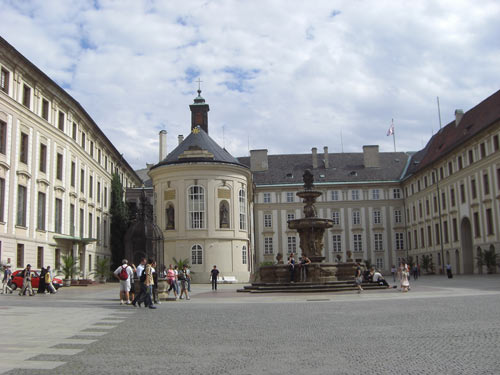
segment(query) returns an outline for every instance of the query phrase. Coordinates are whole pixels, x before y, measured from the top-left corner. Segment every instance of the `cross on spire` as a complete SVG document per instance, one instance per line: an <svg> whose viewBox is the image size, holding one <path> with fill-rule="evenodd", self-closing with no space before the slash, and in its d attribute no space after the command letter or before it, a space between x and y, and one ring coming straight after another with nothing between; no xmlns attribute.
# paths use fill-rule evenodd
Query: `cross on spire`
<svg viewBox="0 0 500 375"><path fill-rule="evenodd" d="M203 81L202 82L200 78L199 77L197 81L196 81L198 84L198 93L201 93L201 84Z"/></svg>

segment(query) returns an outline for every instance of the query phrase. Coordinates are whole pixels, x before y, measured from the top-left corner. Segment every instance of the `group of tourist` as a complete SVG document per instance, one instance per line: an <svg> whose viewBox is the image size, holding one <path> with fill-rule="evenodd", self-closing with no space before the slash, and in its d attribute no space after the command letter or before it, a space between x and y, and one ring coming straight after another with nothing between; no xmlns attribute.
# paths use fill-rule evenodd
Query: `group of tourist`
<svg viewBox="0 0 500 375"><path fill-rule="evenodd" d="M168 269L157 271L157 263L152 259L146 260L145 258L141 258L139 265L129 264L127 259L123 259L122 264L114 272L115 277L120 281L120 305L126 304L141 307L141 304L150 309L156 309L156 304L161 304L158 292L158 277L165 278L169 286L167 292L168 297L172 290L175 298L190 300L191 282L191 273L187 264L183 265L181 270L176 266L169 265ZM135 279L139 280L139 293L135 296Z"/></svg>
<svg viewBox="0 0 500 375"><path fill-rule="evenodd" d="M38 289L36 293L40 295L58 293L52 282L53 278L50 265L45 268L43 266L38 277ZM19 295L22 296L27 295L34 296L35 294L32 284L34 274L29 263L21 272L16 275L23 278L22 286L19 290ZM13 272L12 274L10 263L4 266L2 282L2 294L13 293L12 280Z"/></svg>
<svg viewBox="0 0 500 375"><path fill-rule="evenodd" d="M307 282L307 267L312 261L305 255L300 256L297 264L294 253L290 253L287 262L289 270L290 276L290 282L293 283L295 282L295 268L298 267L299 271L300 278L300 282Z"/></svg>

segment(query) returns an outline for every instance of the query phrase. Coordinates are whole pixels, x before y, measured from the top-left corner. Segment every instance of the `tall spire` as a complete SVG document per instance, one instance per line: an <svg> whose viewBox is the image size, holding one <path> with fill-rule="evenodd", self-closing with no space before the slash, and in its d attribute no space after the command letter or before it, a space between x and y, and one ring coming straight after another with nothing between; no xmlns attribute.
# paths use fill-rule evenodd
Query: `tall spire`
<svg viewBox="0 0 500 375"><path fill-rule="evenodd" d="M201 83L202 82L199 78L196 82L198 83L198 96L194 99L194 103L190 105L191 115L192 113L191 120L192 118L191 125L191 130L195 129L198 125L202 129L208 134L208 117L209 105L205 103L205 99L201 95Z"/></svg>

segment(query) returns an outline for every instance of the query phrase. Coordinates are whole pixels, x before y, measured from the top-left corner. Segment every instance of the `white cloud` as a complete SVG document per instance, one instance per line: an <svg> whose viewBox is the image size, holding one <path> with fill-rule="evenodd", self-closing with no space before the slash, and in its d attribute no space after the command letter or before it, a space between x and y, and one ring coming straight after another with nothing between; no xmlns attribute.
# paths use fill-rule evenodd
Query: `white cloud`
<svg viewBox="0 0 500 375"><path fill-rule="evenodd" d="M380 144L383 151L392 151L392 139L384 134L394 117L399 150L419 150L438 127L436 96L440 97L444 125L451 120L455 108L468 109L499 89L500 55L498 42L500 6L497 1L483 1L480 6L471 1L421 1L412 3L392 1L253 1L194 1L184 2L144 1L0 1L4 21L0 25L0 34L43 71L71 93L84 107L131 164L138 168L156 160L158 130L167 128L169 151L177 146L177 134L188 134L190 127L189 106L196 94L195 75L200 72L204 97L210 105L209 134L222 145L222 126L226 148L235 156L246 155L250 138L250 148L268 148L271 153L309 152L312 147L329 146L331 153L340 151L339 133L342 128L345 151L360 151L363 144Z"/></svg>

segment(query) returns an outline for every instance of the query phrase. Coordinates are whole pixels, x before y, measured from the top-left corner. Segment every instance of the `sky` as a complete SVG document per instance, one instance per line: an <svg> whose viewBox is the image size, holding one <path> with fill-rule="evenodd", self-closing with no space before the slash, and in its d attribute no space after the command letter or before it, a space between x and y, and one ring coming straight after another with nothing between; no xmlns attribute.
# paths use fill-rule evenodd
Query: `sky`
<svg viewBox="0 0 500 375"><path fill-rule="evenodd" d="M496 0L405 1L265 0L244 1L232 0L144 1L136 0L104 1L48 0L30 1L0 0L1 18L0 35L80 103L131 165L137 169L158 161L158 132L166 129L168 153L177 146L177 135L189 135L191 120L189 106L197 94L197 80L201 79L202 95L210 106L209 135L234 156L247 156L250 149L268 149L269 154L310 153L312 147L328 146L330 152L361 152L363 145L379 144L381 152L394 151L393 138L386 135L393 118L397 151L418 151L439 128L437 97L439 98L443 126L453 120L455 109L469 109L500 89L500 2Z"/></svg>

